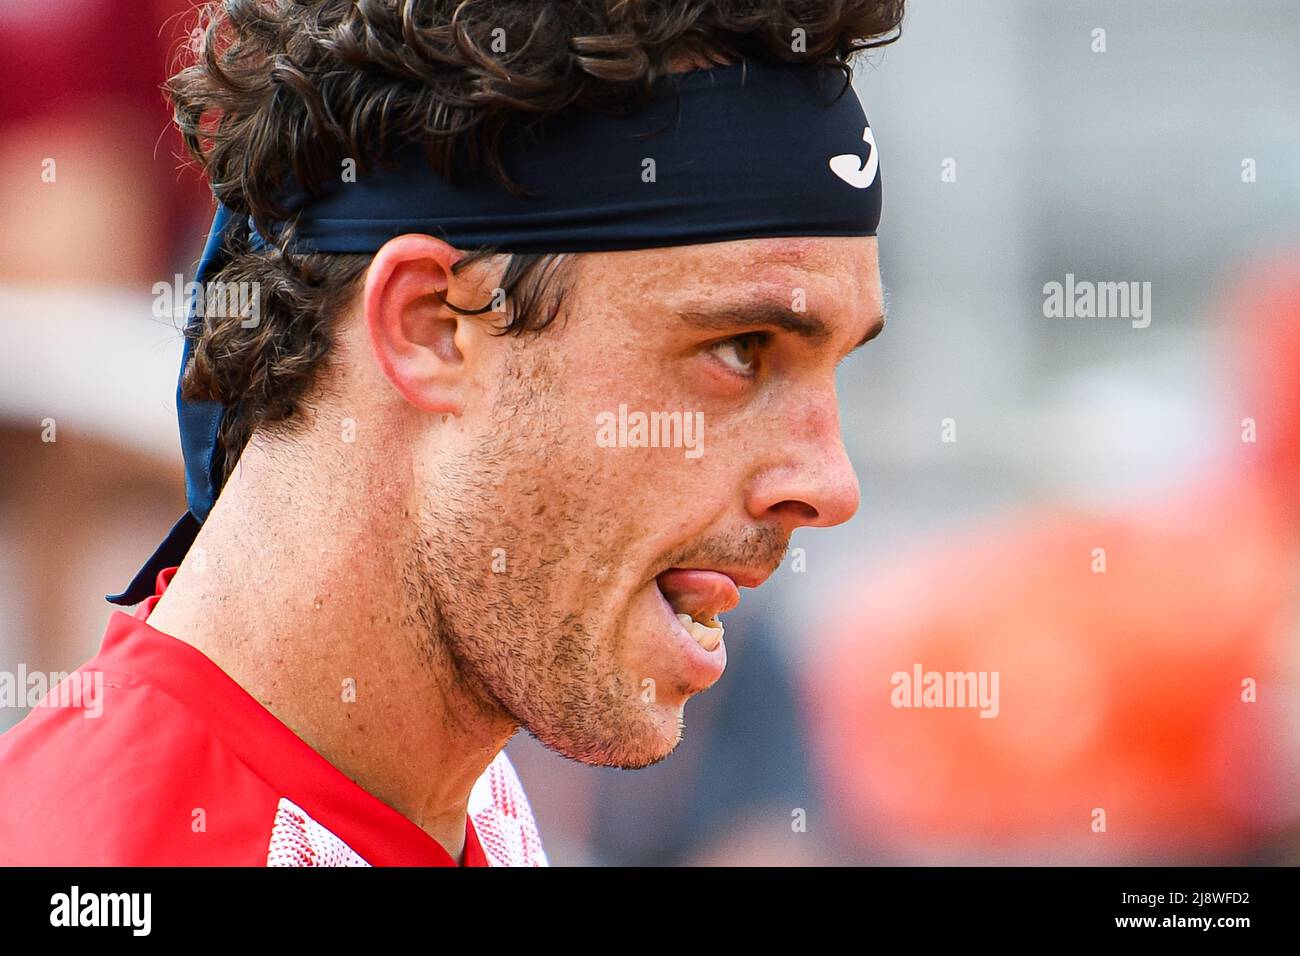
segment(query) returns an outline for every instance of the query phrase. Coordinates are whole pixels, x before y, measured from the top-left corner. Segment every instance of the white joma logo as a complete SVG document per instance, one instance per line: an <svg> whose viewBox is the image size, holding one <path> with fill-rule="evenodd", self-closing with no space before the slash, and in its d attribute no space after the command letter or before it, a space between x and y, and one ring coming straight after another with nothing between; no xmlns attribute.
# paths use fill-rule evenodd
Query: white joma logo
<svg viewBox="0 0 1300 956"><path fill-rule="evenodd" d="M836 155L830 158L829 165L832 171L845 182L857 189L867 188L874 182L878 171L878 153L871 127L865 127L863 138L870 148L865 164L858 155L853 153Z"/></svg>

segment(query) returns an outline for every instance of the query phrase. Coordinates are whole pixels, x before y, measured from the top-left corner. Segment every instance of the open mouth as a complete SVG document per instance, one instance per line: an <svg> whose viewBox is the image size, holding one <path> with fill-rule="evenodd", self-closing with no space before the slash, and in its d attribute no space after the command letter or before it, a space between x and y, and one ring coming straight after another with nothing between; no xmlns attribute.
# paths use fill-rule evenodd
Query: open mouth
<svg viewBox="0 0 1300 956"><path fill-rule="evenodd" d="M724 628L717 615L733 609L739 601L739 593L735 582L725 574L708 570L672 568L658 575L656 580L659 590L688 635L707 651L715 651L723 640Z"/></svg>
<svg viewBox="0 0 1300 956"><path fill-rule="evenodd" d="M724 626L715 617L709 621L700 621L685 613L676 613L677 618L687 632L706 650L710 652L716 650L721 642L724 632Z"/></svg>

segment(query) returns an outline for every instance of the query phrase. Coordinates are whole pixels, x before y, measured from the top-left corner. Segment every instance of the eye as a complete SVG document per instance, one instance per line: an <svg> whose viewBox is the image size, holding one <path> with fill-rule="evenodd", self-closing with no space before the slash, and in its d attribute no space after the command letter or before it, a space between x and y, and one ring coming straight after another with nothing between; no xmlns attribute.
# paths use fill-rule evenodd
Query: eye
<svg viewBox="0 0 1300 956"><path fill-rule="evenodd" d="M756 376L760 348L768 337L766 333L747 333L717 342L710 346L710 351L732 371L747 377Z"/></svg>

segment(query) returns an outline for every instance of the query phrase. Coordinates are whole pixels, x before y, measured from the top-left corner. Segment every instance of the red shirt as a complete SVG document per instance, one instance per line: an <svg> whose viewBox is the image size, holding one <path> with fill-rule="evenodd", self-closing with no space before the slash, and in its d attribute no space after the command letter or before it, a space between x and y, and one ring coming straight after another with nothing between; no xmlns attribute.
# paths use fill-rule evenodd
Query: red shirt
<svg viewBox="0 0 1300 956"><path fill-rule="evenodd" d="M99 653L51 691L20 723L0 737L0 865L148 866L159 865L458 865L439 843L403 815L358 786L303 741L199 650L148 625L145 621L176 571L174 567L159 574L157 592L132 613L113 611ZM463 866L548 864L526 798L503 750L477 783L469 800Z"/></svg>

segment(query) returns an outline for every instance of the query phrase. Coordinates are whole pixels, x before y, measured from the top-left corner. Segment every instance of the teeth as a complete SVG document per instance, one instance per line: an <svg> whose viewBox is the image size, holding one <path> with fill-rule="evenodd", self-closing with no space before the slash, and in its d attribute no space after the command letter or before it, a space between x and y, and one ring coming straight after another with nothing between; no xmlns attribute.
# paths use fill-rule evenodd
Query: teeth
<svg viewBox="0 0 1300 956"><path fill-rule="evenodd" d="M711 652L717 648L724 633L724 627L715 619L711 625L698 622L687 613L677 613L677 617L687 632L706 650Z"/></svg>

